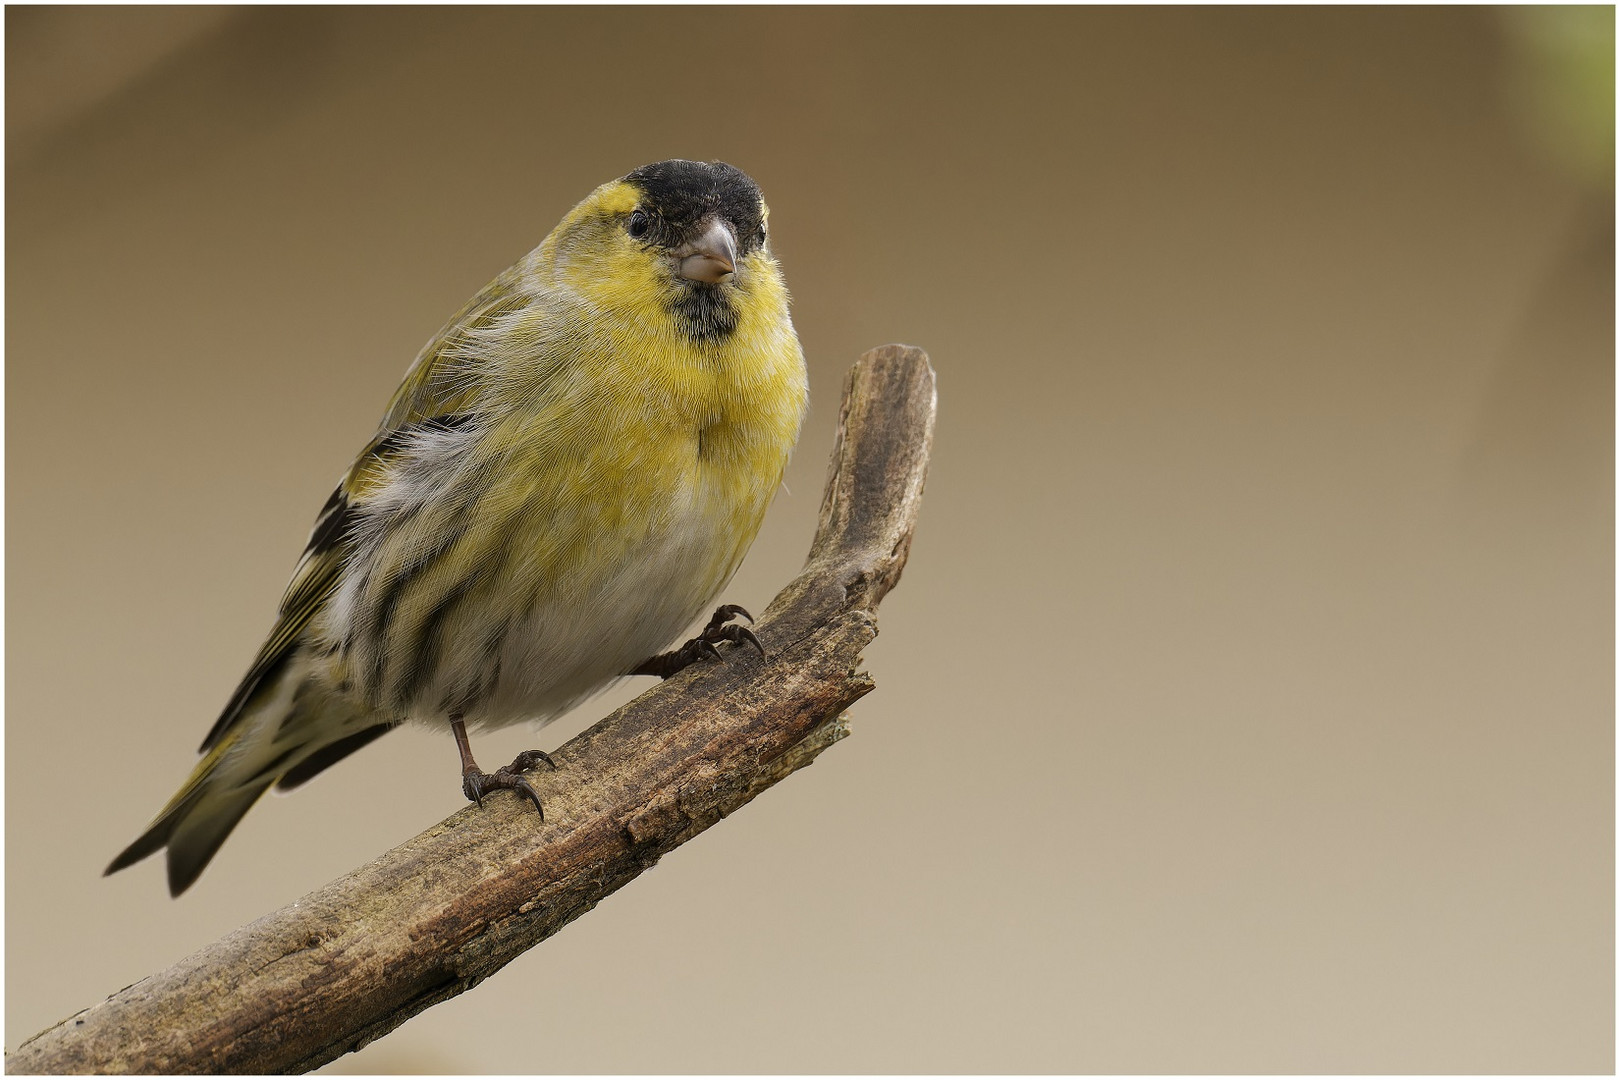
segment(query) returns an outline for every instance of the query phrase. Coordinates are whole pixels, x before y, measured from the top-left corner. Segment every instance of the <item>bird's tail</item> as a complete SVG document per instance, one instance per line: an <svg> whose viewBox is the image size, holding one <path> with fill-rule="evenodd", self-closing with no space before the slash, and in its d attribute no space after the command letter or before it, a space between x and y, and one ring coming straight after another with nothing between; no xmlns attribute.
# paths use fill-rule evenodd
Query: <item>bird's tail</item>
<svg viewBox="0 0 1620 1080"><path fill-rule="evenodd" d="M110 863L105 873L110 874L127 867L164 847L168 848L168 878L171 895L177 896L192 884L238 822L278 777L274 776L233 779L226 761L237 740L229 737L218 744L200 762L187 781L139 837Z"/></svg>
<svg viewBox="0 0 1620 1080"><path fill-rule="evenodd" d="M176 896L192 885L240 820L272 784L285 791L295 787L395 726L348 710L334 709L329 698L312 708L303 700L314 695L270 693L251 705L207 752L185 783L139 837L111 862L104 874L112 874L166 847L170 894Z"/></svg>

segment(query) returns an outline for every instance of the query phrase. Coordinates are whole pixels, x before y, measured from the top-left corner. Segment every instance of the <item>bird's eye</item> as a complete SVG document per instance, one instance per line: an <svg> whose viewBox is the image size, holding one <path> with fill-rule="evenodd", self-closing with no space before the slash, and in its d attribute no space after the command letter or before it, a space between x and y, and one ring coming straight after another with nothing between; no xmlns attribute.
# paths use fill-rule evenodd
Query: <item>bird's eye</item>
<svg viewBox="0 0 1620 1080"><path fill-rule="evenodd" d="M629 217L627 228L630 236L638 239L646 235L651 226L650 216L642 210L636 209Z"/></svg>

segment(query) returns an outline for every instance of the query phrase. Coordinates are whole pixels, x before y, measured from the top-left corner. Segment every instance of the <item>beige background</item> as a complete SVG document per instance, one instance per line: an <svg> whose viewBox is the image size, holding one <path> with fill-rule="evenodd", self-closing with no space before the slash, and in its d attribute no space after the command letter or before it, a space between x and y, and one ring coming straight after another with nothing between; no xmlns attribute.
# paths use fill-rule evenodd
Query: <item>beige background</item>
<svg viewBox="0 0 1620 1080"><path fill-rule="evenodd" d="M898 339L927 347L940 375L938 447L912 561L867 658L879 689L853 711L856 735L479 988L334 1067L341 1071L1613 1071L1612 142L1588 155L1561 106L1557 35L1513 12L1466 10L73 10L7 9L6 1046L403 840L461 806L452 740L417 729L393 735L307 789L256 808L191 894L171 902L156 859L109 880L98 874L174 789L262 635L315 512L427 335L597 183L664 156L725 158L763 184L812 370L813 409L788 484L728 599L759 607L796 571L810 539L843 370L866 347ZM551 747L628 695L619 690L544 732ZM479 742L490 762L536 741L517 729Z"/></svg>

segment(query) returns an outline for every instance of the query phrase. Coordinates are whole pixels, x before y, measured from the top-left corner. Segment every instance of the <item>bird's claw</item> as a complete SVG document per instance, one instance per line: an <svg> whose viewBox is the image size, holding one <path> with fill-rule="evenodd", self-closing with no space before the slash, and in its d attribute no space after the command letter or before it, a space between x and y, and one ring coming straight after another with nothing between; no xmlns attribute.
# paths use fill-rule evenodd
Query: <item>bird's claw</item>
<svg viewBox="0 0 1620 1080"><path fill-rule="evenodd" d="M499 768L492 774L485 773L475 766L469 766L463 772L463 791L468 800L482 807L484 795L496 790L511 790L532 802L543 822L544 810L539 793L522 774L543 762L553 769L557 768L555 761L545 751L529 750L519 754L510 765Z"/></svg>
<svg viewBox="0 0 1620 1080"><path fill-rule="evenodd" d="M719 607L701 633L674 651L657 655L642 663L631 674L655 675L666 679L700 659L721 659L717 646L721 642L752 645L763 659L767 655L762 644L751 629L730 621L739 616L752 622L752 616L741 605L727 604Z"/></svg>
<svg viewBox="0 0 1620 1080"><path fill-rule="evenodd" d="M541 821L545 821L544 810L539 794L526 778L519 776L511 785L513 790L520 795L528 798L533 804ZM498 775L506 770L497 770Z"/></svg>
<svg viewBox="0 0 1620 1080"><path fill-rule="evenodd" d="M556 763L549 754L541 750L535 749L521 752L507 768L513 772L527 772L542 762L552 769L557 769Z"/></svg>
<svg viewBox="0 0 1620 1080"><path fill-rule="evenodd" d="M754 633L746 627L738 625L734 625L727 628L730 632L727 639L739 644L746 642L754 647L762 659L767 656L762 644Z"/></svg>

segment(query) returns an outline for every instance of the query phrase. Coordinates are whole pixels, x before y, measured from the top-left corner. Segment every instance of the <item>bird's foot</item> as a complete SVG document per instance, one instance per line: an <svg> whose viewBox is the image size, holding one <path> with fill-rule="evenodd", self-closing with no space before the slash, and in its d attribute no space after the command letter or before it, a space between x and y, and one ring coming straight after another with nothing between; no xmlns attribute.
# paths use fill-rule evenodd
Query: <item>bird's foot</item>
<svg viewBox="0 0 1620 1080"><path fill-rule="evenodd" d="M752 616L740 605L726 604L718 608L702 632L679 648L650 658L633 670L630 674L641 675L652 675L667 679L691 664L705 658L720 658L716 645L721 642L747 643L753 646L763 658L766 654L756 635L746 627L730 621L739 616L752 622Z"/></svg>
<svg viewBox="0 0 1620 1080"><path fill-rule="evenodd" d="M557 765L548 754L539 750L528 750L519 754L510 765L499 768L492 774L486 773L470 762L463 768L463 791L468 800L482 806L483 796L495 790L512 790L532 801L543 822L544 811L539 794L522 774L543 763L554 769Z"/></svg>

